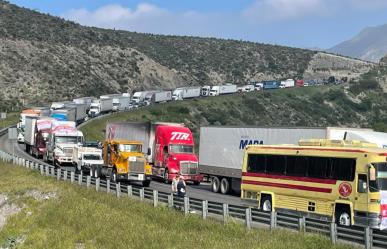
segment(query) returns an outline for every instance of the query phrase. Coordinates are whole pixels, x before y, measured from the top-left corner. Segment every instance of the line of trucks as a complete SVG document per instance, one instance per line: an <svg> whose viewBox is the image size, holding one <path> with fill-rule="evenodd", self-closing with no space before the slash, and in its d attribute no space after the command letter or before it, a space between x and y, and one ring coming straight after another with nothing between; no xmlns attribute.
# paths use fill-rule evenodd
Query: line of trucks
<svg viewBox="0 0 387 249"><path fill-rule="evenodd" d="M149 186L152 177L161 179L168 184L177 174L182 174L185 180L198 184L203 180L204 176L211 181L212 191L224 194L240 191L241 168L243 157L243 152L246 146L254 144L263 144L267 145L280 144L297 144L300 139L314 139L359 140L376 144L382 148L387 148L387 134L368 129L327 127L323 128L300 128L236 127L221 127L213 126L200 128L199 156L194 151L195 143L191 130L183 124L159 122L154 123L148 122L140 123L136 122L114 123L108 123L106 127L106 136L102 148L95 148L83 147L83 133L76 129L76 123L72 121L63 121L48 117L26 117L25 121L26 135L25 143L27 152L57 166L74 166L77 170L86 172L95 177L105 177L115 181L123 180L140 182L145 186Z"/></svg>

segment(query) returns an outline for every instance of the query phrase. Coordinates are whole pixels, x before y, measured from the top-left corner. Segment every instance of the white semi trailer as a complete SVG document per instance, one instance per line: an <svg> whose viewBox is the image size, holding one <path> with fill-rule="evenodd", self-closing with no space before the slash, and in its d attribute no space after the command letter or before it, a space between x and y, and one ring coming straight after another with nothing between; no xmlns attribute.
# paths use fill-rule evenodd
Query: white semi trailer
<svg viewBox="0 0 387 249"><path fill-rule="evenodd" d="M241 170L244 150L247 145L262 144L268 145L279 144L297 144L300 139L325 139L342 139L346 138L359 139L369 142L375 142L375 139L371 139L370 134L376 133L369 129L343 128L325 127L327 128L278 128L256 127L217 127L201 127L200 132L199 161L199 172L210 178L212 182L212 191L226 194L233 190L235 193L240 191ZM386 137L385 143L387 146L387 134L383 133ZM366 139L366 133L369 139Z"/></svg>

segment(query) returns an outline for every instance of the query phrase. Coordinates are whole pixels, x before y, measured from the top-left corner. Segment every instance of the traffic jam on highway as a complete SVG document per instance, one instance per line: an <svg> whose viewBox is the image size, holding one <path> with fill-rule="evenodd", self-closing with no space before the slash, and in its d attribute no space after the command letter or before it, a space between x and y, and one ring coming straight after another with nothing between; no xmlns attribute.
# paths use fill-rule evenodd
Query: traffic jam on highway
<svg viewBox="0 0 387 249"><path fill-rule="evenodd" d="M380 229L387 229L387 148L387 133L376 132L371 129L324 127L317 128L261 127L242 127L208 126L200 128L199 154L194 153L195 143L191 130L182 123L152 122L119 122L106 124L105 141L85 141L83 134L76 126L87 120L107 113L129 110L143 106L175 100L181 100L205 96L211 96L266 89L271 89L272 83L262 83L240 87L230 84L221 86L187 87L178 88L173 91L149 91L135 92L131 97L128 93L103 95L98 98L88 97L78 98L71 101L53 102L50 107L32 107L22 111L18 125L18 142L25 145L25 152L57 167L72 167L79 172L84 172L92 177L109 179L114 182L123 181L148 187L152 180L157 179L169 184L177 175L182 177L186 181L198 186L204 179L210 181L212 192L223 194L239 193L243 200L268 212L281 211L335 222L342 226L362 225ZM283 87L295 87L289 80Z"/></svg>

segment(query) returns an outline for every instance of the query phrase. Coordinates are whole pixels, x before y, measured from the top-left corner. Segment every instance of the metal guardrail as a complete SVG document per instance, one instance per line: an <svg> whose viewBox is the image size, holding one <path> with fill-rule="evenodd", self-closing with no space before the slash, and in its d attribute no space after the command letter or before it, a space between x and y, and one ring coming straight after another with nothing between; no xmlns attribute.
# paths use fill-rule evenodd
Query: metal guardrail
<svg viewBox="0 0 387 249"><path fill-rule="evenodd" d="M318 233L330 237L332 243L336 243L338 240L342 241L364 245L365 248L387 248L387 232L358 226L346 227L338 227L335 223L323 221L281 213L273 212L265 212L259 209L236 205L227 204L194 198L186 197L182 198L169 193L133 185L123 185L99 178L95 178L88 175L78 174L74 172L55 168L53 166L36 162L1 151L0 152L0 159L5 162L11 163L31 169L40 171L40 175L50 176L60 180L68 181L74 184L84 185L88 188L93 188L97 191L101 191L114 194L118 197L129 197L153 203L153 206L164 205L182 211L186 215L193 213L200 215L204 219L211 217L219 219L226 224L230 219L244 223L247 229L263 227L274 229L278 227L300 231ZM0 135L3 134L4 130L0 130Z"/></svg>

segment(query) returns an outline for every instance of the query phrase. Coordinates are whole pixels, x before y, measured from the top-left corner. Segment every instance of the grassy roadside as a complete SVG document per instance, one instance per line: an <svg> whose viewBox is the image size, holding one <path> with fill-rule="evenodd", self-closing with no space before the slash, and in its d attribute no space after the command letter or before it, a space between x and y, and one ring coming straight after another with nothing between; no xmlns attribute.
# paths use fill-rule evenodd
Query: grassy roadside
<svg viewBox="0 0 387 249"><path fill-rule="evenodd" d="M0 129L2 129L11 125L13 125L17 123L19 121L20 113L16 112L12 112L14 113L7 113L7 118L3 120L0 119Z"/></svg>
<svg viewBox="0 0 387 249"><path fill-rule="evenodd" d="M272 232L265 230L246 231L243 226L232 222L226 227L212 220L203 221L197 216L186 217L182 214L163 207L155 208L148 204L126 198L117 199L112 195L97 192L68 183L58 182L53 179L41 176L36 172L13 166L0 163L0 194L7 195L7 202L15 204L21 208L20 212L8 218L7 223L0 232L0 248L10 240L23 239L17 248L235 248L301 248L321 249L325 248L351 248L343 245L332 246L327 238L317 235L296 233L283 230L279 230ZM51 197L38 200L29 195L30 191L41 192L46 195L51 192Z"/></svg>

